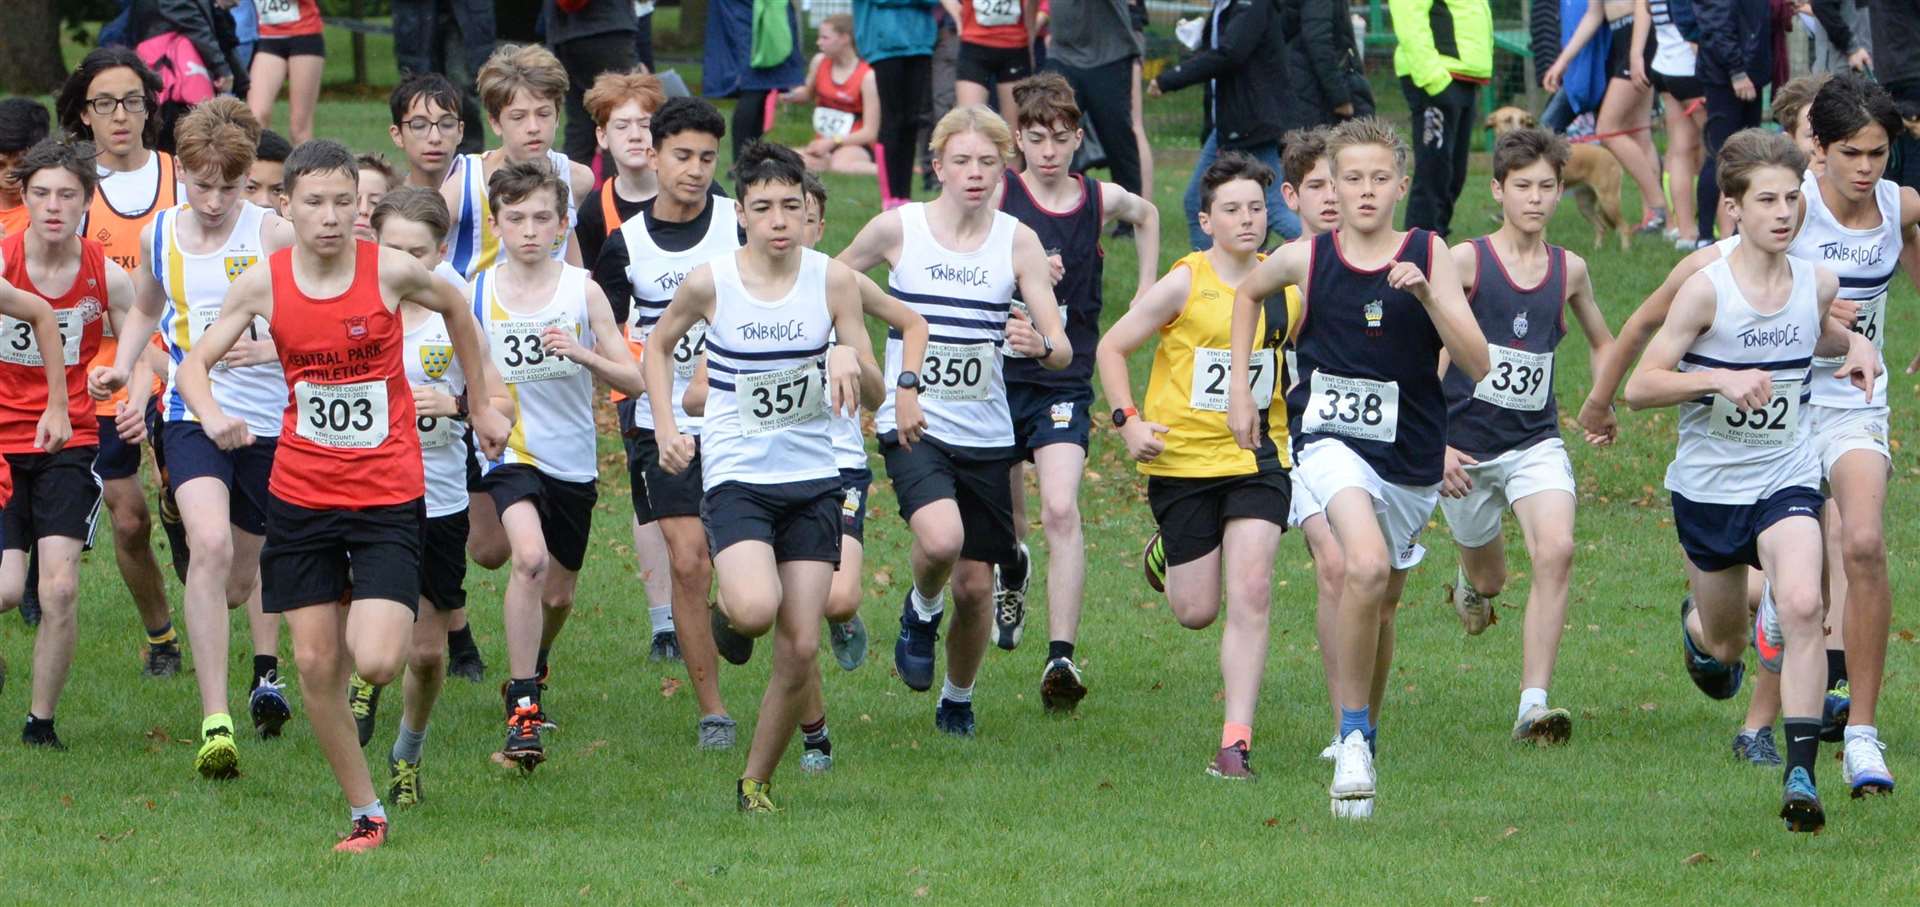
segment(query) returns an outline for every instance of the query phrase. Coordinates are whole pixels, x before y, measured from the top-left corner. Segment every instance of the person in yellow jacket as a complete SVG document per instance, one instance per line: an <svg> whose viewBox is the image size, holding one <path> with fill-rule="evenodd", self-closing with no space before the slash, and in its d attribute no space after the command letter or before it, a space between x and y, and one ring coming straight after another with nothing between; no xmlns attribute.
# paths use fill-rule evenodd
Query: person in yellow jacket
<svg viewBox="0 0 1920 907"><path fill-rule="evenodd" d="M1475 110L1477 88L1491 80L1493 47L1492 22L1488 0L1388 0L1396 43L1394 67L1411 111L1415 167L1405 215L1405 229L1424 228L1447 236L1455 202L1466 184L1469 148L1478 119Z"/></svg>

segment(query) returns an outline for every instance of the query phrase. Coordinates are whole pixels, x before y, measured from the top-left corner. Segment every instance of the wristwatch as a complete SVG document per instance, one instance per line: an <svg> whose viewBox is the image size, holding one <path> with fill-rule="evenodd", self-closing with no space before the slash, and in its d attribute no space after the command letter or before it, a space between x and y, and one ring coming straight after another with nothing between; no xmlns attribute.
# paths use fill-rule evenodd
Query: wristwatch
<svg viewBox="0 0 1920 907"><path fill-rule="evenodd" d="M1055 347L1050 337L1042 335L1043 347L1044 352L1042 358L1050 357Z"/></svg>
<svg viewBox="0 0 1920 907"><path fill-rule="evenodd" d="M469 420L470 413L467 395L464 392L454 397L456 410L454 417L456 420L464 422Z"/></svg>
<svg viewBox="0 0 1920 907"><path fill-rule="evenodd" d="M1137 416L1137 408L1130 406L1122 408L1116 408L1112 413L1112 422L1116 428L1121 427L1131 418Z"/></svg>
<svg viewBox="0 0 1920 907"><path fill-rule="evenodd" d="M904 389L918 390L920 386L920 380L917 372L909 371L902 371L898 376L896 380L897 388Z"/></svg>

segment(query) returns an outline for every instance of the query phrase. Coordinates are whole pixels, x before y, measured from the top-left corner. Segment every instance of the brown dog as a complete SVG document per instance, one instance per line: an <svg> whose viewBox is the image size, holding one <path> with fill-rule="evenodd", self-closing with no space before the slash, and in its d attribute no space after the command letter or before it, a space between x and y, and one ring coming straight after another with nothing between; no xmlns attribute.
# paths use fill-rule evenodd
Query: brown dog
<svg viewBox="0 0 1920 907"><path fill-rule="evenodd" d="M1563 173L1563 182L1574 196L1582 214L1595 228L1594 247L1601 247L1607 232L1611 230L1618 235L1621 251L1629 248L1631 229L1622 216L1620 204L1623 169L1611 153L1594 143L1573 143L1571 158ZM1520 108L1508 106L1497 109L1486 118L1485 125L1498 135L1519 128L1537 127L1535 116Z"/></svg>

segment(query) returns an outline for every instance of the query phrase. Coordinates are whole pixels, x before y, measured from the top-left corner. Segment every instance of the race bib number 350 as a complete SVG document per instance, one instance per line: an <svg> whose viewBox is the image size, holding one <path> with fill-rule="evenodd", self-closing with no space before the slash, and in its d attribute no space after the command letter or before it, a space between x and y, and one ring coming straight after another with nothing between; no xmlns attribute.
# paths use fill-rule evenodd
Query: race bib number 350
<svg viewBox="0 0 1920 907"><path fill-rule="evenodd" d="M0 360L12 364L38 368L43 362L31 322L23 321L7 316L0 316ZM63 365L70 367L78 364L83 331L77 311L72 309L55 310L62 346Z"/></svg>
<svg viewBox="0 0 1920 907"><path fill-rule="evenodd" d="M742 433L747 436L757 436L792 428L825 415L825 396L824 373L818 364L809 363L785 369L737 376L736 394Z"/></svg>
<svg viewBox="0 0 1920 907"><path fill-rule="evenodd" d="M1225 349L1195 348L1190 403L1193 409L1212 412L1226 412L1228 408L1230 351ZM1251 389L1254 404L1263 410L1271 405L1275 382L1275 362L1272 348L1253 350L1249 364Z"/></svg>
<svg viewBox="0 0 1920 907"><path fill-rule="evenodd" d="M1517 411L1536 412L1545 408L1550 393L1553 358L1552 353L1533 353L1493 344L1490 349L1490 369L1474 389L1474 398L1500 407Z"/></svg>
<svg viewBox="0 0 1920 907"><path fill-rule="evenodd" d="M1312 376L1310 386L1311 395L1302 418L1304 434L1325 433L1386 443L1396 441L1399 390L1396 382L1385 382L1337 376L1317 371Z"/></svg>
<svg viewBox="0 0 1920 907"><path fill-rule="evenodd" d="M993 366L992 357L997 355L992 344L986 342L967 344L927 342L926 356L920 378L923 397L937 400L960 401L976 401L989 399L990 394L989 379Z"/></svg>
<svg viewBox="0 0 1920 907"><path fill-rule="evenodd" d="M489 324L492 357L505 382L511 384L570 377L577 373L580 368L578 364L547 351L541 335L549 327L560 326L564 331L572 326L532 320L497 320Z"/></svg>
<svg viewBox="0 0 1920 907"><path fill-rule="evenodd" d="M347 384L317 384L309 382L297 382L294 389L298 414L296 429L299 435L321 446L344 449L366 449L378 447L388 436L389 418L386 382L378 380Z"/></svg>
<svg viewBox="0 0 1920 907"><path fill-rule="evenodd" d="M1772 397L1763 407L1749 411L1741 409L1732 401L1718 394L1714 395L1708 423L1708 436L1718 439L1756 447L1779 448L1788 446L1796 440L1804 385L1801 381L1775 379L1772 384Z"/></svg>

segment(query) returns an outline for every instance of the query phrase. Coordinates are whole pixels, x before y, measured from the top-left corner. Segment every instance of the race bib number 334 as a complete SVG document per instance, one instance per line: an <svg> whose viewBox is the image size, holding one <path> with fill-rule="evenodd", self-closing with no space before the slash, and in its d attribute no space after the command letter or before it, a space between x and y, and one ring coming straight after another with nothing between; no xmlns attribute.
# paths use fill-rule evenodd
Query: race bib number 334
<svg viewBox="0 0 1920 907"><path fill-rule="evenodd" d="M493 359L505 382L510 384L571 377L581 368L578 364L546 350L542 335L547 328L557 326L564 330L570 330L572 325L530 320L511 319L494 321L489 324Z"/></svg>

